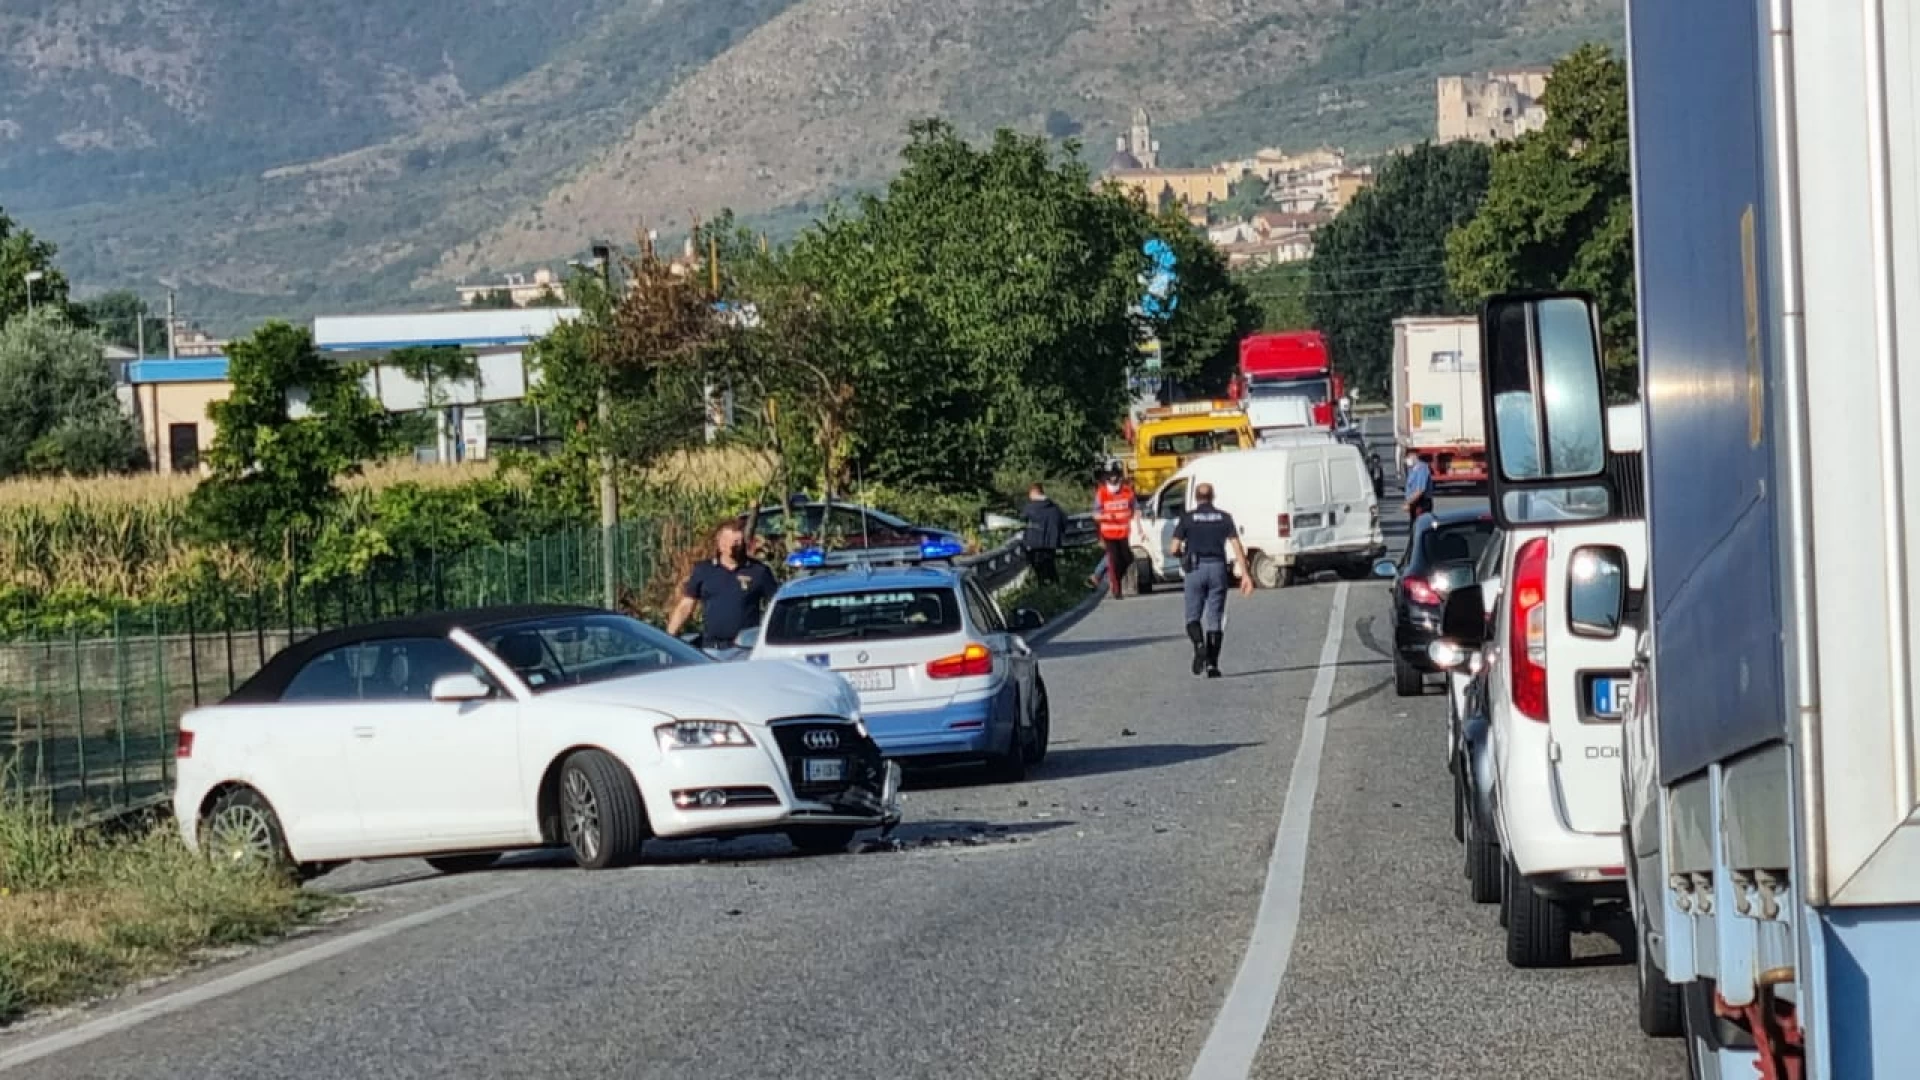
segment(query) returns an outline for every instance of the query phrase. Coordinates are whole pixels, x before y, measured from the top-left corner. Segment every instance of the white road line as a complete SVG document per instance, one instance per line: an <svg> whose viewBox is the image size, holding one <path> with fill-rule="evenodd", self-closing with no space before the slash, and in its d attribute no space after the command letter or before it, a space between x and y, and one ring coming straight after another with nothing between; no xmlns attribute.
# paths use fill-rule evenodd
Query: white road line
<svg viewBox="0 0 1920 1080"><path fill-rule="evenodd" d="M1251 937L1236 976L1190 1075L1190 1080L1246 1080L1265 1036L1285 974L1299 921L1312 812L1317 789L1330 698L1340 657L1348 584L1337 585L1317 671L1305 712L1305 720Z"/></svg>
<svg viewBox="0 0 1920 1080"><path fill-rule="evenodd" d="M458 900L338 937L316 945L74 1027L0 1053L0 1073L131 1028L152 1019L191 1008L287 974L310 965L517 892L516 886Z"/></svg>

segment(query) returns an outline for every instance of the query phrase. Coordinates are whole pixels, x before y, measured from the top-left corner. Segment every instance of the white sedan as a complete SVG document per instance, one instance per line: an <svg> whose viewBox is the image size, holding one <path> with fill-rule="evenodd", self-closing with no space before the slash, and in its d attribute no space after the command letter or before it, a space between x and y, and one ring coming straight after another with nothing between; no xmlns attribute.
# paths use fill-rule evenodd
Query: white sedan
<svg viewBox="0 0 1920 1080"><path fill-rule="evenodd" d="M883 757L860 718L858 696L840 676L796 661L721 663L641 621L595 608L530 606L432 614L323 633L288 647L220 704L190 711L179 725L174 811L185 840L227 859L263 858L313 874L350 859L421 856L446 873L483 868L506 850L567 846L582 867L601 869L637 858L645 839L783 832L803 850L843 850L861 828L890 827L899 820L899 766Z"/></svg>

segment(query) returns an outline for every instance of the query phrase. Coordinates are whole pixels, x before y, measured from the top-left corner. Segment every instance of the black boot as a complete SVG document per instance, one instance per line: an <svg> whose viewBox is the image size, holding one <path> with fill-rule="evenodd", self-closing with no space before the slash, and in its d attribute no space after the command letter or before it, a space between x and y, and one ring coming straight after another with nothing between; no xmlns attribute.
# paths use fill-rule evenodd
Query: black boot
<svg viewBox="0 0 1920 1080"><path fill-rule="evenodd" d="M1207 653L1201 624L1197 622L1188 622L1185 629L1193 647L1193 654L1191 668L1193 675L1198 676L1202 674L1205 668Z"/></svg>
<svg viewBox="0 0 1920 1080"><path fill-rule="evenodd" d="M1221 674L1218 664L1219 655L1223 640L1223 633L1218 631L1205 633L1205 673L1208 678L1220 678Z"/></svg>

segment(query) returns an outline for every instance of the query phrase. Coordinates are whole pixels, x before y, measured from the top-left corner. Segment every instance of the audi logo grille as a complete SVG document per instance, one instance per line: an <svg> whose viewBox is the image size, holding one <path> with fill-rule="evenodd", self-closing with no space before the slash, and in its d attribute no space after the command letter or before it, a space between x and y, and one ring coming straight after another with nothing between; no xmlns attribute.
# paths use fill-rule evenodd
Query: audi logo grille
<svg viewBox="0 0 1920 1080"><path fill-rule="evenodd" d="M840 745L840 736L838 732L828 729L815 729L805 733L802 740L805 747L812 750L832 750Z"/></svg>

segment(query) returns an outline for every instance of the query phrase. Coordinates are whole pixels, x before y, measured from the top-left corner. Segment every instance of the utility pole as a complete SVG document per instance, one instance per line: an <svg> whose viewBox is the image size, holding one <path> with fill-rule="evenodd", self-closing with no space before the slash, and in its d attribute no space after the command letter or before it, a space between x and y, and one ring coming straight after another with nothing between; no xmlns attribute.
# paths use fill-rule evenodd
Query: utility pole
<svg viewBox="0 0 1920 1080"><path fill-rule="evenodd" d="M166 329L169 360L177 359L175 334L176 321L175 290L169 287L167 299L167 322Z"/></svg>
<svg viewBox="0 0 1920 1080"><path fill-rule="evenodd" d="M604 606L611 610L618 607L618 570L616 554L618 531L618 498L615 480L615 462L610 440L611 416L611 398L604 372L598 390L597 414L604 444L601 455L600 500L601 505L603 596ZM616 303L612 291L612 253L610 245L595 242L591 249L593 257L599 263L607 304Z"/></svg>

